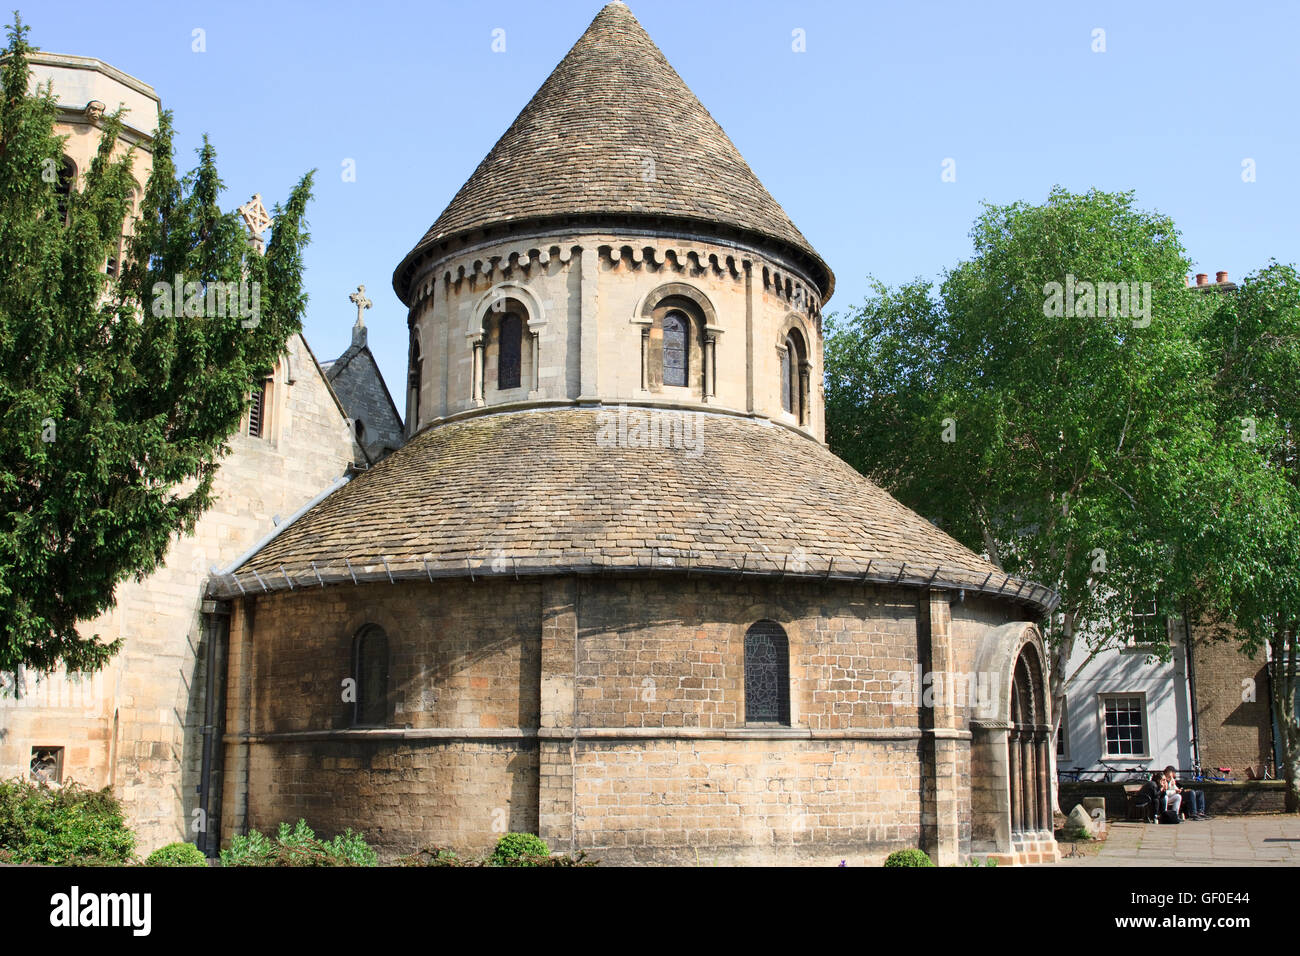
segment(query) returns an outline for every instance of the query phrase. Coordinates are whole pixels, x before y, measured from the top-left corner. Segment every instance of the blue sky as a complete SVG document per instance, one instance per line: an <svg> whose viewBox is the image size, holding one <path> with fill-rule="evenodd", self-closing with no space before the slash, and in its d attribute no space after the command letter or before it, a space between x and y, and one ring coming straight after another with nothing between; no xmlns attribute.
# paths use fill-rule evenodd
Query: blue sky
<svg viewBox="0 0 1300 956"><path fill-rule="evenodd" d="M633 12L838 277L831 313L860 303L872 275L892 285L917 276L933 277L970 253L969 230L982 202L1043 201L1050 188L1135 190L1139 205L1172 216L1198 271L1228 270L1235 279L1273 259L1300 263L1299 5L1292 3L905 3L631 0ZM600 2L283 2L19 2L33 44L45 50L98 57L152 85L176 118L179 167L188 170L204 131L216 146L230 209L260 191L270 207L307 169L319 169L306 262L308 339L321 361L343 352L356 311L346 297L362 281L375 305L367 315L371 345L391 386L399 395L406 361L405 311L391 289L391 273L600 9ZM505 29L506 52L492 52L492 32ZM1242 161L1255 160L1256 182L1242 182ZM956 182L942 182L942 163L955 160ZM192 52L194 29L204 30L206 53ZM1093 30L1105 30L1105 53L1093 52ZM795 29L804 30L806 53L791 50ZM356 182L342 181L345 159L356 162Z"/></svg>

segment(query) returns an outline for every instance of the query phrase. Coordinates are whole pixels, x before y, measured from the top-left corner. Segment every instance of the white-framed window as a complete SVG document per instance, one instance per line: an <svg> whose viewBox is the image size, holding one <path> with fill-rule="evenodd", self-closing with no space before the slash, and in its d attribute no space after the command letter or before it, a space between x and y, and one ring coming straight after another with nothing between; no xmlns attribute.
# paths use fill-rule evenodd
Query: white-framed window
<svg viewBox="0 0 1300 956"><path fill-rule="evenodd" d="M1103 754L1105 758L1145 758L1149 756L1148 729L1145 694L1137 693L1101 694L1099 703L1101 715Z"/></svg>
<svg viewBox="0 0 1300 956"><path fill-rule="evenodd" d="M1154 644L1164 644L1168 639L1168 617L1160 608L1157 600L1153 599L1136 603L1131 614L1133 635L1127 646L1138 647Z"/></svg>

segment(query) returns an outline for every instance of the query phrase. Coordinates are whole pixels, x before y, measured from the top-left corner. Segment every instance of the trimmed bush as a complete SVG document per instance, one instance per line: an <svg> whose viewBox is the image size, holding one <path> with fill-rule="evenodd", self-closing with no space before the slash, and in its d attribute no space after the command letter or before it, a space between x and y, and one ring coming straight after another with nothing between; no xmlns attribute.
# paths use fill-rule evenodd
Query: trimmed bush
<svg viewBox="0 0 1300 956"><path fill-rule="evenodd" d="M891 853L884 863L884 867L931 867L936 866L928 855L920 849L906 849Z"/></svg>
<svg viewBox="0 0 1300 956"><path fill-rule="evenodd" d="M145 861L145 866L176 867L207 867L207 860L203 853L193 844L185 842L176 842L157 849L150 854Z"/></svg>
<svg viewBox="0 0 1300 956"><path fill-rule="evenodd" d="M498 841L492 854L486 863L492 866L536 866L538 857L549 857L549 846L539 837L532 834L510 832L503 835Z"/></svg>
<svg viewBox="0 0 1300 956"><path fill-rule="evenodd" d="M305 821L301 819L291 827L287 822L281 823L275 838L269 838L255 830L244 836L232 837L229 848L221 851L220 858L222 866L236 867L241 866L309 867L316 866L378 866L377 854L365 841L362 834L355 833L350 829L328 841L319 839Z"/></svg>
<svg viewBox="0 0 1300 956"><path fill-rule="evenodd" d="M126 824L120 805L109 789L94 791L71 782L55 788L14 778L0 783L0 848L10 862L55 865L117 865L134 861L135 837Z"/></svg>

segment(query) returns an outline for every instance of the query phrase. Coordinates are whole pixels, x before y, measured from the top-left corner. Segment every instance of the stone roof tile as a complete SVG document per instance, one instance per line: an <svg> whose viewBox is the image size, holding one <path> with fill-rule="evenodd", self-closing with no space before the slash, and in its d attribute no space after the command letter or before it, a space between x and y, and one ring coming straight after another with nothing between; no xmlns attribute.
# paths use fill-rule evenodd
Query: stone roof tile
<svg viewBox="0 0 1300 956"><path fill-rule="evenodd" d="M699 441L660 441L660 447L607 447L618 409L560 407L481 415L426 429L400 449L301 516L228 577L216 581L215 592L229 594L368 579L594 572L613 567L717 573L781 574L916 583L932 579L942 585L1015 595L1041 610L1055 602L1052 591L1007 576L849 467L818 442L759 419L691 411L628 409L628 415L657 415L661 427L684 424Z"/></svg>
<svg viewBox="0 0 1300 956"><path fill-rule="evenodd" d="M624 4L611 2L599 14L395 272L394 288L405 299L405 267L428 246L488 225L569 217L630 216L649 220L665 217L691 221L712 232L719 223L772 241L806 259L825 299L830 297L834 281L829 269L747 164L732 141L695 96Z"/></svg>

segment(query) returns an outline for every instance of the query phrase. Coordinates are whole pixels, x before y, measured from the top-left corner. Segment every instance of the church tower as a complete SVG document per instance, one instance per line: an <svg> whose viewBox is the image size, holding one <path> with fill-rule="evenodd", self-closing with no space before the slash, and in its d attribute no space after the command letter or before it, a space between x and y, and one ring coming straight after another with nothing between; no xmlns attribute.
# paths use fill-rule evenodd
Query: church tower
<svg viewBox="0 0 1300 956"><path fill-rule="evenodd" d="M833 274L751 170L726 134L673 69L624 4L612 3L602 11L394 273L394 289L410 310L412 375L407 418L411 431L479 409L596 402L710 410L766 420L819 440L824 437L821 379L821 308L833 291Z"/></svg>
<svg viewBox="0 0 1300 956"><path fill-rule="evenodd" d="M410 362L405 445L288 525L238 567L213 579L213 594L232 599L224 833L306 817L321 830L363 829L389 857L431 844L484 853L505 830L539 833L553 850L582 851L610 862L879 863L890 850L923 846L943 865L975 852L1028 863L1053 858L1046 654L1036 622L1056 602L1049 589L1005 575L841 462L824 445L821 314L835 277L622 2L601 12L394 273L394 288L409 310Z"/></svg>

